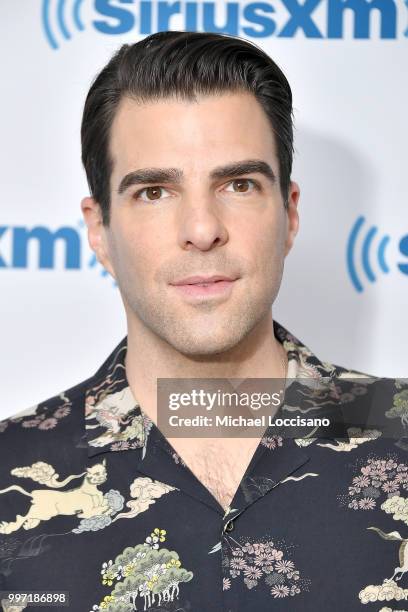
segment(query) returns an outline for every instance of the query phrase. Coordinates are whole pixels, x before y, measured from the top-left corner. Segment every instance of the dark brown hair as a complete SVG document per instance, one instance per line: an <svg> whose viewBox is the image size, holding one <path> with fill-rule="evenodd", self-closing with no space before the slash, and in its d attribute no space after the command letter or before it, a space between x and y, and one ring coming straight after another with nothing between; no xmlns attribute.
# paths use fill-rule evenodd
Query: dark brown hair
<svg viewBox="0 0 408 612"><path fill-rule="evenodd" d="M284 74L275 62L261 49L254 44L244 39L224 34L183 31L162 31L151 35L132 45L124 44L114 55L93 81L85 101L81 127L82 162L84 166L91 195L100 204L104 225L109 225L110 215L110 179L112 171L112 162L109 152L110 131L119 102L126 95L140 102L146 102L175 96L182 99L195 100L197 95L220 93L230 91L247 91L253 93L267 115L276 139L280 187L286 208L291 177L293 154L293 116L291 88Z"/></svg>

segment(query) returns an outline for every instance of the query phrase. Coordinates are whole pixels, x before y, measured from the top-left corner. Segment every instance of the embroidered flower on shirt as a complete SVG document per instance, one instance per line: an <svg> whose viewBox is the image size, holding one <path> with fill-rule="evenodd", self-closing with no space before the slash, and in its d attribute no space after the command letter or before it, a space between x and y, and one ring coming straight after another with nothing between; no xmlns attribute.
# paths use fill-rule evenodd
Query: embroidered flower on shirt
<svg viewBox="0 0 408 612"><path fill-rule="evenodd" d="M231 581L240 577L248 589L258 588L268 588L270 594L275 598L293 596L304 590L309 590L310 579L300 578L300 572L296 569L294 561L284 558L284 552L275 546L274 542L269 540L253 542L247 541L242 544L230 536L227 543L223 543L223 572L229 575L224 576L223 590L231 588Z"/></svg>
<svg viewBox="0 0 408 612"><path fill-rule="evenodd" d="M348 494L338 495L340 505L347 505L349 509L358 510L372 510L385 499L387 499L404 494L408 489L408 465L404 463L397 463L395 454L391 454L384 458L371 455L360 468L360 473L354 476L348 488Z"/></svg>
<svg viewBox="0 0 408 612"><path fill-rule="evenodd" d="M230 589L231 585L231 580L228 578L224 577L223 580L223 590L227 590Z"/></svg>
<svg viewBox="0 0 408 612"><path fill-rule="evenodd" d="M282 445L283 438L281 436L277 435L274 435L270 436L263 436L260 443L269 449L272 450Z"/></svg>
<svg viewBox="0 0 408 612"><path fill-rule="evenodd" d="M65 392L61 392L59 395L46 401L33 406L11 417L0 422L0 433L4 432L11 423L19 424L24 428L37 428L44 431L55 428L58 424L60 420L64 418L70 414L72 405L72 400L67 396Z"/></svg>

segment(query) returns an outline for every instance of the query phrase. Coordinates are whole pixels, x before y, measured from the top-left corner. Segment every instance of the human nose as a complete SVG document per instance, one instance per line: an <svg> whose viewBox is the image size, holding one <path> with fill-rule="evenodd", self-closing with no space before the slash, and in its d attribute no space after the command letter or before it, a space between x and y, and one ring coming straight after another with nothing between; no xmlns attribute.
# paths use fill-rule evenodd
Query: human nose
<svg viewBox="0 0 408 612"><path fill-rule="evenodd" d="M179 227L178 232L178 240L181 247L186 250L198 249L204 251L210 250L217 246L221 246L227 242L228 238L228 232L217 202L209 196L206 197L200 196L198 202L196 197L194 205L189 198L183 202L178 220Z"/></svg>

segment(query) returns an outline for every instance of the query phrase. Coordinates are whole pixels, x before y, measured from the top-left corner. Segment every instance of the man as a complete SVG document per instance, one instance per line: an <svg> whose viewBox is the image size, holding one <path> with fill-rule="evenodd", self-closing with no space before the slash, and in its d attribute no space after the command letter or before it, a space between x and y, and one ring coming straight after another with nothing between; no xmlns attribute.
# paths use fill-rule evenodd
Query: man
<svg viewBox="0 0 408 612"><path fill-rule="evenodd" d="M131 46L125 44L96 78L86 98L82 124L82 157L91 193L81 201L91 248L118 284L126 313L128 333L92 377L52 398L1 423L0 557L3 591L40 593L62 608L67 602L73 610L153 610L230 612L252 610L379 610L379 601L404 598L407 561L403 555L398 569L398 547L405 544L405 490L408 485L408 463L404 446L385 441L378 429L349 428L340 441L331 430L304 429L291 437L270 425L260 436L164 436L158 426L158 379L292 379L298 395L286 406L303 414L335 415L336 398L353 405L354 413L365 411L374 395L363 381L367 375L322 361L272 317L272 306L279 291L284 264L298 230L299 185L291 179L293 145L291 89L281 70L262 50L245 40L217 34L161 31ZM380 410L389 409L399 390L395 381L380 387ZM346 376L360 378L345 389L337 382ZM314 383L323 384L315 394Z"/></svg>

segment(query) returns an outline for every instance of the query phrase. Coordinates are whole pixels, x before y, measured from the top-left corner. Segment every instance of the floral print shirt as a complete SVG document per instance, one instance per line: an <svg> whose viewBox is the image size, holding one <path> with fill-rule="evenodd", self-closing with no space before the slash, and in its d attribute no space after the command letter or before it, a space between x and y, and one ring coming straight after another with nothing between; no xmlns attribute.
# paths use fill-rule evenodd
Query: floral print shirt
<svg viewBox="0 0 408 612"><path fill-rule="evenodd" d="M325 436L285 436L283 431L266 429L226 512L207 488L200 482L141 408L128 385L125 368L126 336L91 378L27 410L0 422L0 585L5 610L24 610L28 605L15 599L13 608L6 593L67 593L67 599L52 604L61 610L121 612L136 610L186 612L307 611L364 611L387 612L408 609L408 443L404 437L385 437L381 429L349 426L341 439L328 429ZM296 379L298 398L290 408L303 414L324 413L334 392L352 407L355 415L365 414L371 390L376 387L377 407L387 421L405 425L408 420L408 384L396 379L378 379L368 386L353 381L345 390L338 382L349 377L364 379L367 375L319 360L304 344L275 320L273 332L288 353L288 378ZM313 398L307 380L328 379L327 394ZM30 610L44 609L31 601Z"/></svg>

